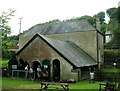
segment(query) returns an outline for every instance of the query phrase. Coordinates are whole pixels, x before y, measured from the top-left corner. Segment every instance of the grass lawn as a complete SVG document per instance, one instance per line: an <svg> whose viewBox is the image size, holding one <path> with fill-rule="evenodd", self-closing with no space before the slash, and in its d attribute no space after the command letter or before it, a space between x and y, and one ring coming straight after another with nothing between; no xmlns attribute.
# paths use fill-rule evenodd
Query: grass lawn
<svg viewBox="0 0 120 91"><path fill-rule="evenodd" d="M39 89L40 87L40 83L36 81L27 80L21 79L17 80L19 79L6 78L8 77L2 77L2 88L5 89Z"/></svg>
<svg viewBox="0 0 120 91"><path fill-rule="evenodd" d="M101 68L101 71L106 72L120 72L120 69L112 67L110 68Z"/></svg>
<svg viewBox="0 0 120 91"><path fill-rule="evenodd" d="M4 77L2 79L2 89L37 89L34 91L38 91L36 90L40 89L40 82L38 81L34 81L21 79L17 80L19 79L15 79ZM89 83L89 81L82 81L75 83L71 83L69 84L69 88L70 90L68 91L72 91L74 89L85 89L83 90L82 91L90 90L88 91L98 91L99 87L99 85L100 83L104 83L105 82L101 82ZM50 85L49 84L48 89L56 90L56 89L60 90L64 90L63 89L60 85Z"/></svg>

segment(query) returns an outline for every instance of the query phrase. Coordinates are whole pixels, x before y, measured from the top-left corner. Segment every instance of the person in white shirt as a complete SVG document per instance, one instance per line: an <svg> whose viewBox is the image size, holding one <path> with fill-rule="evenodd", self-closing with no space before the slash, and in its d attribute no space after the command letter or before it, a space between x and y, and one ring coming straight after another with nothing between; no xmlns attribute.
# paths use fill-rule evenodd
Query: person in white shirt
<svg viewBox="0 0 120 91"><path fill-rule="evenodd" d="M93 72L92 70L91 72L91 68L89 69L90 71L90 78L89 82L95 83L94 82L94 80L95 76L94 78L95 72L95 67Z"/></svg>
<svg viewBox="0 0 120 91"><path fill-rule="evenodd" d="M42 72L40 65L38 65L37 72L37 76L40 77L41 75L41 70Z"/></svg>
<svg viewBox="0 0 120 91"><path fill-rule="evenodd" d="M26 65L25 70L25 78L29 77L28 76L28 65Z"/></svg>

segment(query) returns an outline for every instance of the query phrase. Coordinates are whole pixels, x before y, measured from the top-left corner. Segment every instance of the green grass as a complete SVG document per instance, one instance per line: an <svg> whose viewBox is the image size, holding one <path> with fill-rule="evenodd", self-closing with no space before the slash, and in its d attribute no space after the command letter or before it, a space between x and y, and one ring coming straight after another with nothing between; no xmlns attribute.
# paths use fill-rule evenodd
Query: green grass
<svg viewBox="0 0 120 91"><path fill-rule="evenodd" d="M106 72L120 72L120 69L114 68L115 67L109 68L111 67L107 68L101 68L101 71Z"/></svg>
<svg viewBox="0 0 120 91"><path fill-rule="evenodd" d="M2 88L5 89L39 89L40 87L40 83L36 81L27 80L21 79L17 80L19 79L6 78L8 77L2 77Z"/></svg>
<svg viewBox="0 0 120 91"><path fill-rule="evenodd" d="M89 83L89 81L82 81L78 82L74 84L70 84L70 89L77 89L75 88L82 89L97 89L98 90L99 89L99 85L100 83L104 83L105 82L101 82Z"/></svg>
<svg viewBox="0 0 120 91"><path fill-rule="evenodd" d="M4 77L2 79L2 88L5 89L37 89L35 90L40 89L40 82L38 81L34 81L21 79L17 80L19 79L15 79ZM89 83L89 81L81 81L76 83L70 84L69 83L69 88L70 90L77 89L86 89L83 91L87 91L85 90L88 89L90 91L91 88L91 91L93 91L94 88L94 91L98 91L99 87L99 85L100 83L104 83L105 82L101 82ZM61 90L59 89L63 90L63 88L59 85L49 85L48 89L56 89Z"/></svg>

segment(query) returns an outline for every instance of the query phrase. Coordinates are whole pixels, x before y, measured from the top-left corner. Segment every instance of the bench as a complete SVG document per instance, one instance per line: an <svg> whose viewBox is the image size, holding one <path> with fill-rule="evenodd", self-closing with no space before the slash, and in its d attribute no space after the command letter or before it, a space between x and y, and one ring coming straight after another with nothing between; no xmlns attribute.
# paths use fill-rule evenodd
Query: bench
<svg viewBox="0 0 120 91"><path fill-rule="evenodd" d="M64 90L68 90L69 88L69 84L68 83L64 83L54 82L41 82L41 89L43 89L44 87L44 89L48 88L48 85L61 85L62 86Z"/></svg>
<svg viewBox="0 0 120 91"><path fill-rule="evenodd" d="M104 84L99 84L99 91L115 91L115 84L111 83L108 83Z"/></svg>

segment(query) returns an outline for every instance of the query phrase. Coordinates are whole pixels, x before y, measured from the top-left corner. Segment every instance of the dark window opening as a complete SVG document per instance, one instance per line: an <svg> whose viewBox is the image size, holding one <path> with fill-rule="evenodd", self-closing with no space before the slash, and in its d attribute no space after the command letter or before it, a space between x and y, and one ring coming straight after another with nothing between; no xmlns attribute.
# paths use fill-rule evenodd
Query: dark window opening
<svg viewBox="0 0 120 91"><path fill-rule="evenodd" d="M58 82L60 81L60 63L58 59L55 59L53 62L53 81Z"/></svg>

